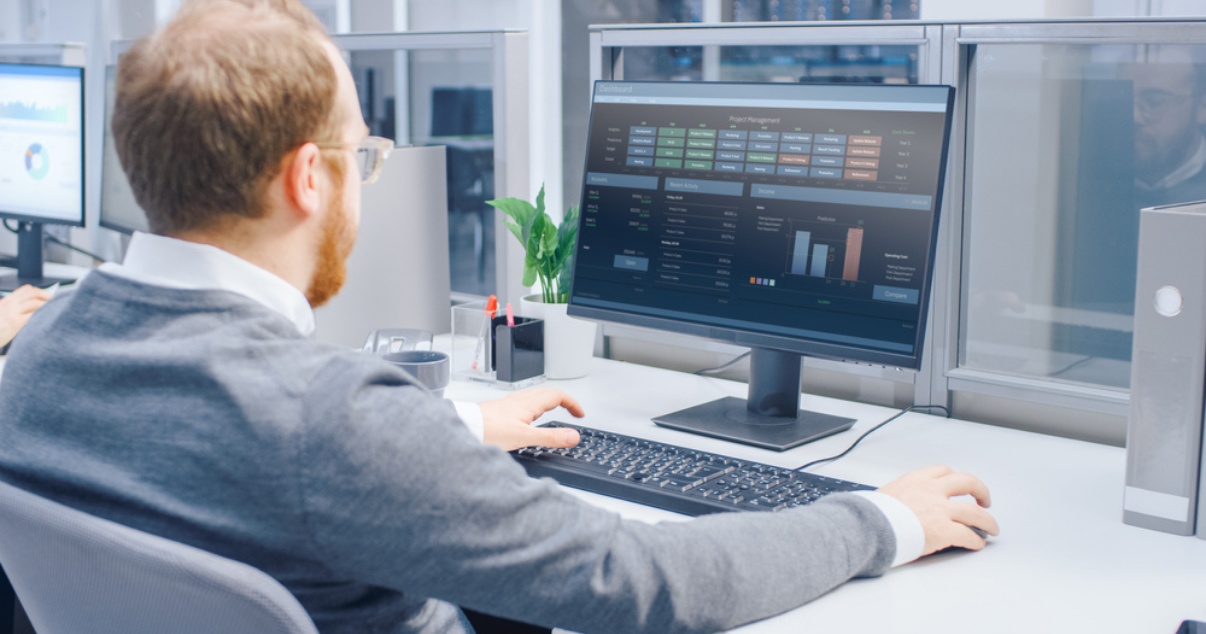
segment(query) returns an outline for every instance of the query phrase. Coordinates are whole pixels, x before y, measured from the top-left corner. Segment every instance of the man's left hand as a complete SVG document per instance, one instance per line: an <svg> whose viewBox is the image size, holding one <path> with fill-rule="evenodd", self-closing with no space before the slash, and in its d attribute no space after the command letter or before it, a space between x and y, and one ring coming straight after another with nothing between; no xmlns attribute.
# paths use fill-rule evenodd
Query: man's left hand
<svg viewBox="0 0 1206 634"><path fill-rule="evenodd" d="M584 416L584 411L577 401L560 390L544 387L512 393L500 399L480 403L484 426L484 442L496 445L508 451L530 446L539 446L560 448L576 446L580 439L577 431L561 428L547 429L530 425L544 413L557 407L563 407L572 415L579 418Z"/></svg>

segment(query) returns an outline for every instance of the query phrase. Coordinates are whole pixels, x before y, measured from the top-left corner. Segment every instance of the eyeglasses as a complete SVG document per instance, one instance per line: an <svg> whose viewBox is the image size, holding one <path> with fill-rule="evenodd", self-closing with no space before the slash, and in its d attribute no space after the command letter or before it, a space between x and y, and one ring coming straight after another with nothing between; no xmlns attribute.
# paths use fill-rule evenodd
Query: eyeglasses
<svg viewBox="0 0 1206 634"><path fill-rule="evenodd" d="M362 185L372 184L379 178L385 161L395 147L395 142L388 138L369 136L358 144L320 143L315 143L319 148L336 149L354 148Z"/></svg>
<svg viewBox="0 0 1206 634"><path fill-rule="evenodd" d="M1140 114L1147 118L1163 116L1167 110L1174 105L1191 97L1191 93L1175 93L1158 89L1148 89L1138 92L1135 96L1135 105Z"/></svg>

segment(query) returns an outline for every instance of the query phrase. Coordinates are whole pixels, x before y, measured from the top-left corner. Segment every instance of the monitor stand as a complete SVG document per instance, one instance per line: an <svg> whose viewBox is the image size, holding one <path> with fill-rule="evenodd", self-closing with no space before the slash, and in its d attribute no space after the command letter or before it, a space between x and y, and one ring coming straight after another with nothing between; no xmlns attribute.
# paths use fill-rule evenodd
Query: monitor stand
<svg viewBox="0 0 1206 634"><path fill-rule="evenodd" d="M43 277L43 224L21 221L18 228L17 274L0 277L0 292L11 292L26 284L38 287L45 288L58 284L73 283L75 279Z"/></svg>
<svg viewBox="0 0 1206 634"><path fill-rule="evenodd" d="M657 425L755 446L782 451L849 429L857 420L799 409L801 358L799 354L767 349L753 348L751 356L748 400L728 397L654 418Z"/></svg>

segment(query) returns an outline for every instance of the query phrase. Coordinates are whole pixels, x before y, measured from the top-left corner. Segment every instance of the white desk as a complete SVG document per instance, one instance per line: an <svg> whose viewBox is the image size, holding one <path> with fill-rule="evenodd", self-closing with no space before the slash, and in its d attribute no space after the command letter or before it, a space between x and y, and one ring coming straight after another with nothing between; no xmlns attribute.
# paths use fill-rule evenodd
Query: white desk
<svg viewBox="0 0 1206 634"><path fill-rule="evenodd" d="M912 469L939 462L974 473L989 485L1002 534L982 552L945 552L893 570L877 579L855 580L802 608L740 629L742 633L797 632L940 633L1070 633L1075 632L1175 634L1181 619L1206 620L1206 541L1135 528L1121 523L1125 455L1123 449L912 413L871 434L847 458L815 468L817 473L879 486ZM548 383L577 397L588 413L584 425L790 468L840 452L867 429L895 413L892 409L806 396L803 407L859 419L853 430L781 453L739 445L658 427L649 422L652 416L724 396L744 396L745 384L596 359L588 378ZM577 495L629 517L648 521L683 520L684 516L571 489ZM449 398L479 402L506 394L479 384L454 382L445 393ZM573 420L561 411L545 419Z"/></svg>

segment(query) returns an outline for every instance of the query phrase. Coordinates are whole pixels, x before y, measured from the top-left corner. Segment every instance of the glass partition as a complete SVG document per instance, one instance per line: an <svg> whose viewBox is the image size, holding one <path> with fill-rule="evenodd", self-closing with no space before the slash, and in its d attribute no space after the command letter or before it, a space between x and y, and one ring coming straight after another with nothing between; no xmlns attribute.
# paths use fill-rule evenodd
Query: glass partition
<svg viewBox="0 0 1206 634"><path fill-rule="evenodd" d="M969 77L968 230L965 307L966 321L960 364L967 368L1117 388L1129 387L1139 208L1206 198L1206 141L1203 137L1206 105L1206 46L1052 45L1001 45L978 45Z"/></svg>
<svg viewBox="0 0 1206 634"><path fill-rule="evenodd" d="M452 291L463 295L484 296L497 293L494 209L484 202L495 197L492 63L490 50L429 49L402 53L387 50L351 51L349 62L361 101L362 113L373 134L415 145L441 145L446 147L451 277Z"/></svg>
<svg viewBox="0 0 1206 634"><path fill-rule="evenodd" d="M335 44L344 50L357 85L363 115L374 134L395 139L401 144L445 146L448 187L449 239L452 292L460 300L495 294L516 300L525 293L520 286L522 254L509 261L507 240L496 240L501 222L485 200L507 196L528 198L528 154L526 33L502 32L476 32L334 35Z"/></svg>
<svg viewBox="0 0 1206 634"><path fill-rule="evenodd" d="M1049 394L1062 394L1070 404L1123 414L1130 376L1139 209L1150 206L1206 199L1206 44L1180 43L1172 30L1185 25L1149 23L1113 26L1080 40L1060 41L1021 26L1004 42L1005 26L983 41L965 37L966 101L962 276L959 285L957 354L949 375L957 378L980 382L973 390L1002 396L1023 384ZM984 388L995 381L1001 390Z"/></svg>

